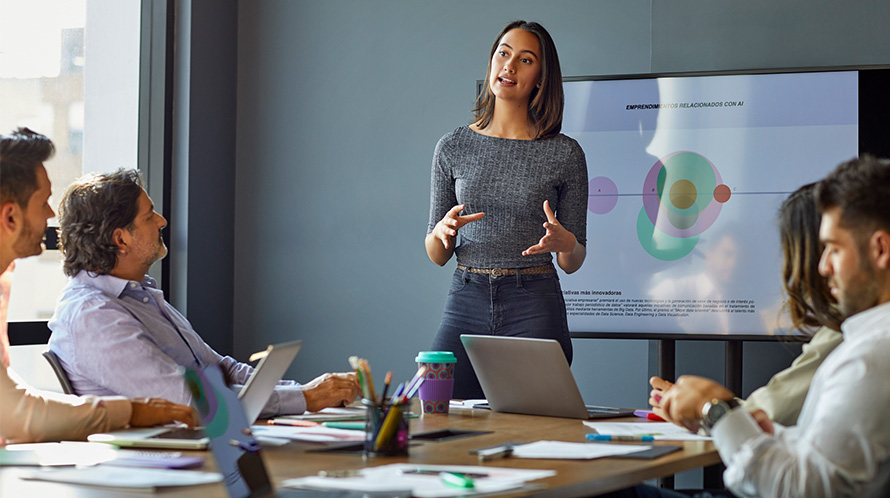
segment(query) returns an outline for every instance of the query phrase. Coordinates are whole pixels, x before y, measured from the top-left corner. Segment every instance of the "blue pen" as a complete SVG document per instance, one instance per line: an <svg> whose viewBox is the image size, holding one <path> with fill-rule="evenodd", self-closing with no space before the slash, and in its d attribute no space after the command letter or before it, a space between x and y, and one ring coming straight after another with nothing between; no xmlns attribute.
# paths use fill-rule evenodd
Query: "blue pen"
<svg viewBox="0 0 890 500"><path fill-rule="evenodd" d="M586 434L586 439L593 441L640 441L645 442L654 441L654 436L650 435L616 435L594 434Z"/></svg>
<svg viewBox="0 0 890 500"><path fill-rule="evenodd" d="M401 396L403 391L405 387L405 382L401 382L397 387L391 398L391 403L396 403Z"/></svg>

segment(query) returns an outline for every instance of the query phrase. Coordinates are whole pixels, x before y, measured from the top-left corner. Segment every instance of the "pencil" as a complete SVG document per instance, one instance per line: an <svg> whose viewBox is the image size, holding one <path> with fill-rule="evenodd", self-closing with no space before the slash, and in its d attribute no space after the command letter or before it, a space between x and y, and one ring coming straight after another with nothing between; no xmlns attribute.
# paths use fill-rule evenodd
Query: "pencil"
<svg viewBox="0 0 890 500"><path fill-rule="evenodd" d="M385 376L384 385L383 391L381 395L380 402L381 405L385 403L386 397L392 378L392 372L388 371Z"/></svg>

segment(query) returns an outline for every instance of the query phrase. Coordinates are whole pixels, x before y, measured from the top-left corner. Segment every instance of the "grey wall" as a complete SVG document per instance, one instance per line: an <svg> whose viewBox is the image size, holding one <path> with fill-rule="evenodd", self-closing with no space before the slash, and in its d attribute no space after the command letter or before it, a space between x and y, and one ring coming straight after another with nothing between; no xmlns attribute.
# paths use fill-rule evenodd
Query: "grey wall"
<svg viewBox="0 0 890 500"><path fill-rule="evenodd" d="M234 316L234 354L241 359L268 344L294 338L304 338L304 349L288 375L305 381L322 372L347 369L348 355L366 356L379 374L392 369L398 379L410 376L415 352L428 348L438 326L453 262L441 269L428 261L422 243L428 218L429 172L433 147L440 136L469 120L475 81L484 77L488 50L498 30L510 19L539 20L554 35L565 76L888 63L889 34L885 27L890 15L890 1L762 0L740 2L705 0L492 1L342 0L239 1L238 5L234 223L234 308L232 312L189 296L189 316L198 307L216 308L220 314ZM577 339L574 370L586 399L606 404L645 406L652 360L649 341ZM745 346L746 393L789 363L797 352L777 343L753 343ZM722 347L720 343L692 342L678 344L678 371L702 373L722 381ZM585 266L609 265L590 256Z"/></svg>

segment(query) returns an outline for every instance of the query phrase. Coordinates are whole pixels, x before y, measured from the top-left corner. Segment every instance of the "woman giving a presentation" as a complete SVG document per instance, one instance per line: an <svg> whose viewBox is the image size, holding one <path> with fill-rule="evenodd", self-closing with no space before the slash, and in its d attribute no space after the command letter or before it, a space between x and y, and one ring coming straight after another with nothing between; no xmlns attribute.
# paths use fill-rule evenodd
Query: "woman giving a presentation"
<svg viewBox="0 0 890 500"><path fill-rule="evenodd" d="M572 346L567 324L565 304L552 256L562 270L569 274L579 269L586 257L587 167L584 153L576 141L560 133L564 102L561 73L555 45L548 32L536 22L514 21L500 32L491 49L485 88L477 100L474 121L445 135L437 142L432 163L430 220L424 246L430 259L441 267L455 254L458 265L452 279L440 327L431 349L453 352L457 358L453 398L464 399L484 397L459 338L463 333L557 339L571 364Z"/></svg>

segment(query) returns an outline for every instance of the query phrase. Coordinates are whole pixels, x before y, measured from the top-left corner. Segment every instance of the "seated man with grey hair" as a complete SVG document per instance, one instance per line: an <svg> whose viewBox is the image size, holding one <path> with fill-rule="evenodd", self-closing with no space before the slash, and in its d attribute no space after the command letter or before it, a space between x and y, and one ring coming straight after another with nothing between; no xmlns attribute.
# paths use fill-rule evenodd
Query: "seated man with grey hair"
<svg viewBox="0 0 890 500"><path fill-rule="evenodd" d="M207 345L184 316L165 300L155 281L147 275L150 266L168 254L161 232L167 222L155 209L136 170L120 170L112 173L87 176L71 185L60 205L60 247L64 257L63 268L70 279L57 304L55 313L48 325L51 330L50 348L60 359L76 393L160 396L185 405L192 398L179 373L180 366L219 365L230 382L236 385L245 385L253 370L251 366L219 354ZM323 374L305 385L289 380L281 380L260 415L296 414L351 403L359 395L359 387L354 373Z"/></svg>

